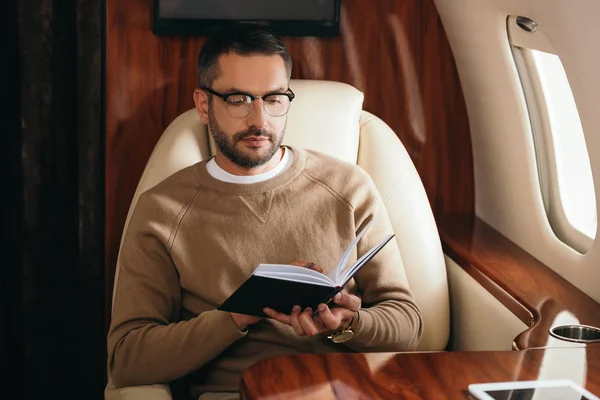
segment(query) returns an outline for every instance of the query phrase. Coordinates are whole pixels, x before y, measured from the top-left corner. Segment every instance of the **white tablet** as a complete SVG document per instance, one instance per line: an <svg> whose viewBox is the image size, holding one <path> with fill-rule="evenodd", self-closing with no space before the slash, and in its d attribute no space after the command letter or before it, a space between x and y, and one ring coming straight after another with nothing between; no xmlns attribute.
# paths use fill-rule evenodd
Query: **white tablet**
<svg viewBox="0 0 600 400"><path fill-rule="evenodd" d="M478 400L600 400L600 398L585 389L571 380L541 380L537 381L522 381L470 384L468 388L471 396Z"/></svg>

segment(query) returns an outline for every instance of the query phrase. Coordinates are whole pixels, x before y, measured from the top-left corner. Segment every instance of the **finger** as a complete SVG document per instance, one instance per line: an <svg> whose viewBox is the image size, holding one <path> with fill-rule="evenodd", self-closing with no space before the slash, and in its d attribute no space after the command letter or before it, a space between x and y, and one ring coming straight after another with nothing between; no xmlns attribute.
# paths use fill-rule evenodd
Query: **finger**
<svg viewBox="0 0 600 400"><path fill-rule="evenodd" d="M314 263L310 263L305 266L308 268L314 270L320 273L323 273L323 268L319 265Z"/></svg>
<svg viewBox="0 0 600 400"><path fill-rule="evenodd" d="M299 259L301 260L295 260L289 263L291 265L302 267L304 267L311 262L307 261L309 260L305 260Z"/></svg>
<svg viewBox="0 0 600 400"><path fill-rule="evenodd" d="M306 334L299 320L299 316L301 308L300 307L300 306L295 305L290 316L290 323L297 335L302 336Z"/></svg>
<svg viewBox="0 0 600 400"><path fill-rule="evenodd" d="M330 309L332 313L340 322L337 329L350 326L350 324L355 315L358 313L351 310L340 307L334 307L336 308Z"/></svg>
<svg viewBox="0 0 600 400"><path fill-rule="evenodd" d="M361 304L361 300L358 296L342 291L334 296L333 301L335 304L343 308L350 309L348 310L356 311L360 308Z"/></svg>
<svg viewBox="0 0 600 400"><path fill-rule="evenodd" d="M314 270L318 272L323 273L323 268L318 264L304 260L295 260L291 262L288 264L307 268Z"/></svg>
<svg viewBox="0 0 600 400"><path fill-rule="evenodd" d="M317 335L320 331L316 326L314 322L312 317L313 313L312 309L308 306L299 316L299 321L301 325L303 330L307 335L312 336Z"/></svg>
<svg viewBox="0 0 600 400"><path fill-rule="evenodd" d="M341 322L341 318L333 314L330 308L325 304L320 304L318 308L319 315L325 327L330 330L335 330L339 328Z"/></svg>
<svg viewBox="0 0 600 400"><path fill-rule="evenodd" d="M313 321L320 332L322 332L326 327L318 313L313 313L313 317L312 315Z"/></svg>
<svg viewBox="0 0 600 400"><path fill-rule="evenodd" d="M287 325L291 325L291 320L290 322L291 317L289 315L282 313L280 313L272 309L268 308L264 308L263 311L266 315L275 320L279 322L283 323Z"/></svg>
<svg viewBox="0 0 600 400"><path fill-rule="evenodd" d="M321 332L326 329L326 327L322 320L317 309L317 310L313 311L312 315L312 319L314 324L319 332Z"/></svg>

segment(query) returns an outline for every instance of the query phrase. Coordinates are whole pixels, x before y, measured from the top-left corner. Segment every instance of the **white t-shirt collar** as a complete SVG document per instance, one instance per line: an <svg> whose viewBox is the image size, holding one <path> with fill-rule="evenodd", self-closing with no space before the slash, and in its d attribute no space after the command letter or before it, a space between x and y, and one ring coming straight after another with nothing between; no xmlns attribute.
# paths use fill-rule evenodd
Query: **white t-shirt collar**
<svg viewBox="0 0 600 400"><path fill-rule="evenodd" d="M239 184L251 184L266 181L280 174L286 170L292 165L294 158L293 151L287 147L282 147L284 154L277 166L270 170L261 174L248 176L233 175L219 167L214 158L213 158L206 163L207 172L214 178L225 182Z"/></svg>

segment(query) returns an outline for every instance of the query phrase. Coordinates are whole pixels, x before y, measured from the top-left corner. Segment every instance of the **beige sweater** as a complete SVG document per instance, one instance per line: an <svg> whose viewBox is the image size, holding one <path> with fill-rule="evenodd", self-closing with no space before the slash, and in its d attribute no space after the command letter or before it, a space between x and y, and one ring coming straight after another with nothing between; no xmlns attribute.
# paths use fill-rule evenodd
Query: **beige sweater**
<svg viewBox="0 0 600 400"><path fill-rule="evenodd" d="M350 262L392 231L385 208L369 175L359 167L316 152L292 148L295 157L292 166L283 173L265 182L243 185L222 182L210 177L203 161L178 172L141 196L131 220L120 255L120 269L110 330L108 336L108 363L109 373L116 387L169 382L191 373L197 393L208 391L237 391L243 371L253 363L269 357L300 352L399 351L416 349L422 333L422 317L408 286L398 247L393 239L349 283L350 291L359 293L362 299L355 337L343 344L334 344L325 337L298 337L292 328L267 318L250 327L247 333L238 330L229 314L216 309L252 272L259 263L288 263L298 258L321 264L325 271L334 266L359 229L368 220L374 217L374 222L360 242Z"/></svg>

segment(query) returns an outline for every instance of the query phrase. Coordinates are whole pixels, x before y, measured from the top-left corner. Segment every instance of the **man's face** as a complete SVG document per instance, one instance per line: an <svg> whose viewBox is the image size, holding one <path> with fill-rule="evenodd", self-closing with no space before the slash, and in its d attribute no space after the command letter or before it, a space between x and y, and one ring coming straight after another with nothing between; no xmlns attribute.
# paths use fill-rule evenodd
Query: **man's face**
<svg viewBox="0 0 600 400"><path fill-rule="evenodd" d="M212 135L219 152L233 163L246 169L255 168L270 161L279 148L283 140L287 120L287 116L275 117L271 116L264 111L262 100L255 100L250 114L242 118L236 118L229 115L226 110L225 102L217 96L213 96L208 106L208 124ZM241 92L253 95L262 95L274 92L285 92L288 87L288 77L284 62L280 56L263 56L259 55L243 56L234 53L230 53L219 57L219 75L210 88L217 92L225 94L236 92Z"/></svg>

